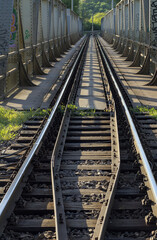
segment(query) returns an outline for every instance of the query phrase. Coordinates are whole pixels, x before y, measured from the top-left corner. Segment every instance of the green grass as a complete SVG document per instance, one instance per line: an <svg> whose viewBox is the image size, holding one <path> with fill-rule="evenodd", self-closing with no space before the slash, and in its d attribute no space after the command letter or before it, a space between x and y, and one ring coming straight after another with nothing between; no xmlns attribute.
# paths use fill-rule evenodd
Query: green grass
<svg viewBox="0 0 157 240"><path fill-rule="evenodd" d="M150 115L156 119L157 119L157 109L153 108L150 108L146 106L139 106L133 109L130 109L134 112L146 112L150 114L148 115Z"/></svg>
<svg viewBox="0 0 157 240"><path fill-rule="evenodd" d="M18 134L18 130L21 128L23 123L29 119L35 116L43 116L47 115L50 111L49 109L47 110L41 110L41 109L26 111L18 111L11 109L6 109L2 107L0 107L0 141L2 142L14 139L17 135Z"/></svg>

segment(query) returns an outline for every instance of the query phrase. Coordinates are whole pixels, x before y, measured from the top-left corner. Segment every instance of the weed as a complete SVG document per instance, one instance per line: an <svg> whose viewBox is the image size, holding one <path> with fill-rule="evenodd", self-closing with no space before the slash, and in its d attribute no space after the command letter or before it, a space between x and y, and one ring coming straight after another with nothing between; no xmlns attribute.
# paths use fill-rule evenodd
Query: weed
<svg viewBox="0 0 157 240"><path fill-rule="evenodd" d="M30 111L17 111L13 109L6 109L2 107L0 107L0 141L6 141L14 139L17 135L18 132L17 131L21 128L23 123L29 119L36 116L46 116L50 111L50 109L46 110L37 109L37 110L30 109Z"/></svg>
<svg viewBox="0 0 157 240"><path fill-rule="evenodd" d="M73 104L69 104L68 107L69 110L70 108L72 116L98 116L102 115L102 113L103 111L98 112L98 110L96 113L96 109L86 109L82 110L77 108L77 106ZM63 113L65 109L65 106L64 105L60 105L59 107L59 111ZM108 109L104 109L104 112L108 112L109 111Z"/></svg>
<svg viewBox="0 0 157 240"><path fill-rule="evenodd" d="M148 106L137 106L136 108L130 109L134 112L143 112L141 113L145 112L149 113L149 116L150 114L153 118L157 119L157 109L153 108L149 108Z"/></svg>

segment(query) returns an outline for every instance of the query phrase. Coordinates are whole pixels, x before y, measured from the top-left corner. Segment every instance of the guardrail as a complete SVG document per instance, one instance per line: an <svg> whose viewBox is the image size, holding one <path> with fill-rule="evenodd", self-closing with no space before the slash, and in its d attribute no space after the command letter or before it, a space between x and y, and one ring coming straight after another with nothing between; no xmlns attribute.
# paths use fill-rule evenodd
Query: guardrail
<svg viewBox="0 0 157 240"><path fill-rule="evenodd" d="M138 66L143 66L147 64L147 70L143 71L143 74L149 74L155 75L157 72L157 59L156 55L157 45L157 38L156 27L157 21L155 17L155 14L157 10L156 0L143 1L145 0L130 0L132 1L121 0L113 9L106 13L104 17L101 22L101 28L102 34L106 40L112 43L116 41L117 49L124 56L128 57L130 54L130 50L131 48L132 55L130 59L135 57L138 50L138 54L140 63ZM150 50L148 55L146 47ZM156 85L157 78L154 84ZM139 45L141 47L139 50Z"/></svg>
<svg viewBox="0 0 157 240"><path fill-rule="evenodd" d="M11 0L6 1L0 0L0 20L1 24L0 33L0 79L1 77L0 86L0 100L5 97L18 86L32 86L31 77L34 75L43 74L42 67L51 67L50 63L56 60L55 58L59 56L68 49L70 45L76 43L79 39L82 33L82 22L78 15L66 7L66 6L61 0L41 0L27 1L17 0L19 1ZM12 69L16 69L16 71L12 71Z"/></svg>

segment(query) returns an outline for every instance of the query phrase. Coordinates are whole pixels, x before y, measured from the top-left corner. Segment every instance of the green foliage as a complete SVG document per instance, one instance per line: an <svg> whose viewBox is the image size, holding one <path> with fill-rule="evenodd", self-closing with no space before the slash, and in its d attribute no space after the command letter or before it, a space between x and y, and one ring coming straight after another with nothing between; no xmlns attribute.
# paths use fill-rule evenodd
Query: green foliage
<svg viewBox="0 0 157 240"><path fill-rule="evenodd" d="M68 110L69 109L71 110L71 114L74 116L97 116L102 115L102 112L99 113L98 111L97 113L95 109L86 109L82 110L77 108L76 105L72 104L69 104L68 106ZM59 111L61 111L63 113L65 109L65 106L64 105L60 105ZM109 110L105 109L104 112L106 112Z"/></svg>
<svg viewBox="0 0 157 240"><path fill-rule="evenodd" d="M76 105L72 104L69 104L68 107L68 109L72 111L73 112L75 112L77 109ZM64 113L65 109L65 105L60 105L58 109L61 113Z"/></svg>
<svg viewBox="0 0 157 240"><path fill-rule="evenodd" d="M87 109L85 110L78 110L74 112L73 113L74 116L95 116L99 114L96 114L96 113L95 109Z"/></svg>
<svg viewBox="0 0 157 240"><path fill-rule="evenodd" d="M94 30L99 30L101 25L101 20L104 16L105 14L102 12L98 12L100 13L96 13L93 17ZM92 24L92 17L91 17L88 22L89 22L91 27Z"/></svg>
<svg viewBox="0 0 157 240"><path fill-rule="evenodd" d="M143 113L146 112L150 114L150 115L156 119L157 119L157 109L153 108L150 108L146 106L139 106L133 109L130 109L134 112L139 112Z"/></svg>
<svg viewBox="0 0 157 240"><path fill-rule="evenodd" d="M99 30L101 25L101 18L105 16L105 13L111 9L112 1L110 0L80 0L79 9L79 13L81 17L84 21L84 30L87 31L92 29L92 14L94 17L94 22L93 20L94 26L94 30ZM120 0L114 0L114 5L116 5L119 1Z"/></svg>
<svg viewBox="0 0 157 240"><path fill-rule="evenodd" d="M22 124L30 118L37 116L43 116L47 115L50 111L49 109L47 110L43 110L39 109L35 110L37 111L30 109L30 111L16 111L12 109L6 109L2 107L0 107L0 141L5 141L9 140L14 139L17 134L17 132L22 126Z"/></svg>
<svg viewBox="0 0 157 240"><path fill-rule="evenodd" d="M96 13L93 17L93 22L98 25L102 24L101 23L101 19L104 17L104 13L102 12L98 13ZM89 21L91 24L92 22L92 16Z"/></svg>
<svg viewBox="0 0 157 240"><path fill-rule="evenodd" d="M73 8L75 13L79 14L79 0L73 0ZM62 0L62 1L67 7L68 8L72 9L71 8L71 0Z"/></svg>
<svg viewBox="0 0 157 240"><path fill-rule="evenodd" d="M104 17L105 13L111 9L112 4L112 0L73 0L74 8L74 12L80 15L80 16L83 20L84 24L84 30L86 31L90 31L92 28L92 23L91 18L93 14L94 16L94 30L99 30L101 25L101 21L100 17ZM62 1L67 7L71 9L71 0L62 0ZM115 5L121 0L114 0L114 5Z"/></svg>
<svg viewBox="0 0 157 240"><path fill-rule="evenodd" d="M83 116L81 117L86 116L102 116L102 112L96 112L96 110L94 109L88 109L82 110L78 109L80 110L76 109L78 110L72 112L72 115L77 116ZM107 112L107 110L104 110L104 112Z"/></svg>

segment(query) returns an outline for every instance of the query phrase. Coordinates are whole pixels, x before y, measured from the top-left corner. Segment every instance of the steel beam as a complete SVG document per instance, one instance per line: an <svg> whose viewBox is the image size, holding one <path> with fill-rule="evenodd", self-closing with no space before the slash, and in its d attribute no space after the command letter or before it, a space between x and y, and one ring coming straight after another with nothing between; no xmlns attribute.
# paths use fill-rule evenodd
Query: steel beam
<svg viewBox="0 0 157 240"><path fill-rule="evenodd" d="M69 48L69 38L72 37L74 44L82 31L81 19L72 11L70 11L70 27L69 29L66 10L66 6L59 0L5 0L7 1L0 0L0 98L2 99L11 91L19 85L33 85L28 77L37 74L44 74L41 68L43 66L51 66L49 62L56 61L56 57L60 57L60 52Z"/></svg>
<svg viewBox="0 0 157 240"><path fill-rule="evenodd" d="M113 39L113 47L121 53L123 49L123 56L128 57L125 59L131 61L134 59L136 63L130 66L141 66L145 68L146 65L148 70L143 72L146 74L147 73L155 74L156 77L157 61L157 57L156 53L157 49L157 0L122 0L116 5L115 14L115 24L114 26L113 9L108 12L104 17L101 22L102 36L110 43L112 43L111 39ZM113 30L115 25L115 31Z"/></svg>
<svg viewBox="0 0 157 240"><path fill-rule="evenodd" d="M150 3L149 8L150 6L150 16L149 20L150 36L150 45L157 47L157 0L150 0L149 3Z"/></svg>
<svg viewBox="0 0 157 240"><path fill-rule="evenodd" d="M11 30L15 32L17 31L15 24L14 26L13 4L13 0L5 0L7 1L0 0L1 11L0 18L0 77L1 75L0 84L0 98L3 98L5 94L6 82L7 63L7 55L9 50L10 40L10 32L11 22L14 29ZM4 56L6 57L1 57Z"/></svg>

